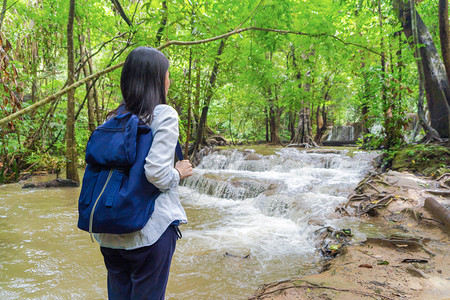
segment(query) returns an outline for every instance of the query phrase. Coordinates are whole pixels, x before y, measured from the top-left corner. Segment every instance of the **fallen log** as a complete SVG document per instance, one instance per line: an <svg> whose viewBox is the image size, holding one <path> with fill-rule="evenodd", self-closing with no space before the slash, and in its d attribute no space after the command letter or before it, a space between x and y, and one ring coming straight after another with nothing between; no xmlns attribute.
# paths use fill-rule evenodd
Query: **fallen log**
<svg viewBox="0 0 450 300"><path fill-rule="evenodd" d="M424 206L433 216L433 217L442 222L443 222L447 230L447 234L449 234L450 230L450 213L448 209L447 209L443 206L437 201L434 198L430 197L425 199Z"/></svg>
<svg viewBox="0 0 450 300"><path fill-rule="evenodd" d="M31 183L25 183L22 188L24 189L37 188L41 188L62 187L78 187L79 183L72 180L58 178L47 182Z"/></svg>
<svg viewBox="0 0 450 300"><path fill-rule="evenodd" d="M446 197L450 197L450 191L446 190L431 190L427 189L429 190L425 190L425 192L435 195L438 195Z"/></svg>

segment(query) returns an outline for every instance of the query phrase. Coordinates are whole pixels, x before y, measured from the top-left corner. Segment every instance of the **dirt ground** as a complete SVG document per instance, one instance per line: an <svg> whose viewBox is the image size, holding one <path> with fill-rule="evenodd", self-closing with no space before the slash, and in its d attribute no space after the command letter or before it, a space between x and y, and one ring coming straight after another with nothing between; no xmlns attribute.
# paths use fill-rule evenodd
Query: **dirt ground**
<svg viewBox="0 0 450 300"><path fill-rule="evenodd" d="M449 210L450 201L448 184L450 175L438 181L404 172L390 171L386 173L373 175L364 179L344 206L337 208L336 215L348 215L361 217L381 228L379 232L362 243L351 243L338 249L339 254L326 262L323 269L319 274L267 284L259 288L251 299L407 299L450 299L449 230L424 208L425 198L432 197Z"/></svg>

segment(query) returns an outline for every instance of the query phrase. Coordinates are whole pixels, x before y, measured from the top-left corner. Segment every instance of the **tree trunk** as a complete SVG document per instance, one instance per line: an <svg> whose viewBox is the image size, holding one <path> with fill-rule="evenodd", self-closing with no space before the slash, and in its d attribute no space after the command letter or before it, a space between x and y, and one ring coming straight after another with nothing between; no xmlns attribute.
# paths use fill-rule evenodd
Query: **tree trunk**
<svg viewBox="0 0 450 300"><path fill-rule="evenodd" d="M301 103L302 108L300 110L298 114L298 125L295 131L295 135L291 142L294 144L304 144L318 146L314 142L311 136L312 130L310 120L311 120L310 115L310 110L309 103L305 103L302 98ZM293 66L296 71L296 79L299 80L302 78L301 71L298 67L296 61L295 50L292 46L291 50L292 52L292 58ZM309 91L311 86L306 83L304 87L305 91ZM314 55L314 51L313 51L307 55L306 59L309 59L310 55ZM299 83L298 87L303 88L301 83Z"/></svg>
<svg viewBox="0 0 450 300"><path fill-rule="evenodd" d="M6 10L7 0L3 0L0 16L0 29L1 29L3 21L5 16Z"/></svg>
<svg viewBox="0 0 450 300"><path fill-rule="evenodd" d="M265 119L264 117L265 123L265 140L266 142L270 142L270 132L269 127L270 129L269 122L269 116L268 111L266 106L264 109L264 113Z"/></svg>
<svg viewBox="0 0 450 300"><path fill-rule="evenodd" d="M271 88L268 88L267 92L269 107L269 116L270 138L270 142L275 145L280 145L282 144L279 132L280 122L282 110L283 109L277 106L278 100L276 94L275 97L275 101L274 101Z"/></svg>
<svg viewBox="0 0 450 300"><path fill-rule="evenodd" d="M305 133L304 135L305 117L304 119L305 112L303 108L299 111L298 116L298 124L296 129L294 138L292 141L293 144L298 144L303 143L304 137ZM302 103L303 105L303 100Z"/></svg>
<svg viewBox="0 0 450 300"><path fill-rule="evenodd" d="M156 38L156 45L160 45L163 33L164 30L167 22L168 16L168 12L167 1L165 0L162 1L162 6L163 10L161 19L160 24L157 31Z"/></svg>
<svg viewBox="0 0 450 300"><path fill-rule="evenodd" d="M327 75L324 80L324 84L322 92L322 100L323 98L322 110L320 107L321 105L319 104L316 111L316 127L317 129L316 134L314 137L314 142L319 145L323 144L322 143L322 138L327 128L327 111L325 103L330 99L330 91L334 84L332 78L333 74L329 76Z"/></svg>
<svg viewBox="0 0 450 300"><path fill-rule="evenodd" d="M33 104L37 102L38 97L37 96L38 89L37 88L38 81L37 80L38 74L37 76L38 56L38 45L37 41L33 40L32 42L31 49L31 70L32 74L31 89L31 99ZM35 111L30 115L33 120L35 116L35 115Z"/></svg>
<svg viewBox="0 0 450 300"><path fill-rule="evenodd" d="M195 123L196 124L192 126L197 126L199 122L200 101L201 83L201 70L200 65L197 59L194 61L196 72L196 77L195 94L193 106L193 114Z"/></svg>
<svg viewBox="0 0 450 300"><path fill-rule="evenodd" d="M188 157L189 149L189 144L191 129L191 90L192 92L191 83L192 62L192 51L193 50L189 49L189 60L188 81L188 92L187 90L188 110L187 115L188 121L186 129L185 153L185 156Z"/></svg>
<svg viewBox="0 0 450 300"><path fill-rule="evenodd" d="M423 71L420 67L421 64L418 61L417 66L418 64L419 74L419 96L418 103L417 108L418 106L418 112L419 122L422 126L425 132L426 132L427 138L428 139L440 140L440 138L438 132L428 124L428 122L426 119L424 107L423 103L424 95L424 80L425 82Z"/></svg>
<svg viewBox="0 0 450 300"><path fill-rule="evenodd" d="M270 107L269 113L270 119L269 117L270 133L270 142L275 145L280 145L282 144L279 132L280 125L280 121L282 109L278 108L274 109L273 107Z"/></svg>
<svg viewBox="0 0 450 300"><path fill-rule="evenodd" d="M118 0L112 0L112 2L116 9L119 14L122 18L127 24L127 25L131 27L132 25L132 23L127 16L120 3Z"/></svg>
<svg viewBox="0 0 450 300"><path fill-rule="evenodd" d="M210 102L213 96L214 90L219 69L220 61L220 57L224 49L226 39L222 39L220 43L218 50L217 55L214 62L213 68L210 75L209 84L207 88L203 107L199 122L197 128L197 133L196 140L194 144L194 153L198 152L200 145L204 144L204 136L207 120L207 116Z"/></svg>
<svg viewBox="0 0 450 300"><path fill-rule="evenodd" d="M403 81L403 67L402 48L403 43L402 38L401 31L397 31L394 35L396 37L398 37L398 49L396 53L397 59L397 65L396 63L398 74L398 80L401 84ZM399 89L398 94L398 99L399 103L402 103L402 91L403 90Z"/></svg>
<svg viewBox="0 0 450 300"><path fill-rule="evenodd" d="M88 81L87 83L86 81L86 86L88 114L88 127L91 132L95 131L96 126L95 121L94 95L93 86L93 81ZM80 33L79 37L80 47L80 56L83 57L88 57L88 52L86 51L85 44L85 38ZM83 69L84 76L87 77L90 75L88 64L84 64Z"/></svg>
<svg viewBox="0 0 450 300"><path fill-rule="evenodd" d="M365 72L363 72L362 76L364 76L363 96L361 100L362 104L361 106L362 128L362 133L364 144L364 146L368 146L370 142L370 138L368 136L369 132L370 134L369 128L370 124L369 123L369 105L370 97L369 93L370 89L370 83L368 79L368 74ZM364 69L365 65L365 62L361 62L361 69Z"/></svg>
<svg viewBox="0 0 450 300"><path fill-rule="evenodd" d="M383 31L382 33L383 25L382 19L381 4L381 0L378 0L378 16L379 20L380 32L381 40L380 38L381 57L380 61L381 67L381 79L382 91L381 91L383 103L385 108L388 107L387 102L386 104L387 99L386 94L386 85L385 81L386 73L386 64L385 59L384 44Z"/></svg>
<svg viewBox="0 0 450 300"><path fill-rule="evenodd" d="M419 89L418 110L418 114L419 120L423 128L427 135L427 139L435 139L440 140L439 134L436 130L429 125L427 121L425 116L425 112L423 106L423 102L425 86L425 76L424 67L422 63L421 54L417 46L415 49L414 55L416 59L417 66L419 75ZM416 17L411 19L411 24L413 41L414 45L418 45L419 37L418 32L417 21ZM409 0L410 2L411 11L415 12L415 5L414 0Z"/></svg>
<svg viewBox="0 0 450 300"><path fill-rule="evenodd" d="M448 4L448 0L439 0L439 31L441 48L442 56L447 76L448 81L450 82L450 40L449 27Z"/></svg>
<svg viewBox="0 0 450 300"><path fill-rule="evenodd" d="M79 183L79 179L77 169L77 157L75 135L75 90L73 89L67 93L67 110L66 133L66 178ZM67 85L70 86L75 82L74 73L74 55L73 32L75 9L75 0L70 0L69 14L67 26L67 44L68 66L68 76Z"/></svg>
<svg viewBox="0 0 450 300"><path fill-rule="evenodd" d="M99 104L99 102L96 84L98 80L98 78L92 81L92 82L93 102L96 122L96 126L102 125L103 121ZM93 60L89 59L89 70L90 74L94 74L93 65L92 61Z"/></svg>
<svg viewBox="0 0 450 300"><path fill-rule="evenodd" d="M298 119L299 119L297 128L295 136L293 140L293 143L298 145L303 144L315 145L311 137L311 130L312 132L310 120L311 119L310 114L310 108L308 104L305 104L303 108L300 110ZM303 100L302 103L303 105Z"/></svg>
<svg viewBox="0 0 450 300"><path fill-rule="evenodd" d="M289 120L288 124L290 135L290 141L292 142L295 136L295 130L296 116L294 112L289 112Z"/></svg>
<svg viewBox="0 0 450 300"><path fill-rule="evenodd" d="M309 103L305 103L302 99L302 110L300 108L298 120L299 118L298 124L293 142L295 144L304 144L307 146L317 146L317 145L312 138L311 117L311 111ZM307 83L305 90L309 91L310 87Z"/></svg>
<svg viewBox="0 0 450 300"><path fill-rule="evenodd" d="M426 26L418 13L415 11L414 16L417 21L418 43L422 45L420 48L421 62L424 73L424 86L431 119L431 125L438 133L441 138L448 138L450 132L449 128L450 124L449 116L450 112L449 104L450 100L450 88L448 79L443 64L435 47L431 36ZM398 7L399 18L402 23L405 36L410 40L413 34L410 2L405 2L402 0L397 0L396 3ZM417 44L412 43L412 46L416 47Z"/></svg>
<svg viewBox="0 0 450 300"><path fill-rule="evenodd" d="M32 43L31 54L31 60L32 80L32 93L31 97L32 99L32 103L36 103L37 101L37 78L38 52L38 48L37 41L33 41Z"/></svg>
<svg viewBox="0 0 450 300"><path fill-rule="evenodd" d="M320 146L321 142L324 132L326 131L327 125L326 107L324 103L321 110L319 104L316 111L316 120L317 130L316 134L314 138L314 142Z"/></svg>
<svg viewBox="0 0 450 300"><path fill-rule="evenodd" d="M98 78L94 80L93 81L93 94L95 110L95 115L97 124L95 125L100 126L103 122L99 105L99 101L98 96L96 84L98 80ZM92 59L93 58L89 58L88 62L89 66L89 70L90 74L94 74L94 69ZM87 31L87 35L88 45L90 45L90 31L88 27ZM91 52L87 49L87 54L89 57L91 56Z"/></svg>

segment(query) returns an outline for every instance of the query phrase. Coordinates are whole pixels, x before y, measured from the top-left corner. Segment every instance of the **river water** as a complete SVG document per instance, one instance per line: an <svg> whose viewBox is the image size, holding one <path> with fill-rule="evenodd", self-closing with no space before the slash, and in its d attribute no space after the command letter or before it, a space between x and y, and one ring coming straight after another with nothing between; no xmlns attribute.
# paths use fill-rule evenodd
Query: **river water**
<svg viewBox="0 0 450 300"><path fill-rule="evenodd" d="M185 181L179 190L190 223L182 226L183 237L178 243L172 264L166 299L247 299L262 283L281 280L316 272L320 266L321 260L314 246L315 238L314 231L326 225L338 228L352 228L356 239L362 239L369 232L374 229L358 220L347 218L336 219L333 213L335 207L343 202L360 181L372 168L371 161L377 154L364 152L355 152L350 157L345 149L329 153L305 151L289 148L279 150L276 155L264 156L248 151L225 150L205 156L192 177ZM90 241L88 234L76 229L78 188L22 190L21 183L0 186L0 299L106 299L106 272L98 246ZM47 176L32 180L46 180L53 179Z"/></svg>

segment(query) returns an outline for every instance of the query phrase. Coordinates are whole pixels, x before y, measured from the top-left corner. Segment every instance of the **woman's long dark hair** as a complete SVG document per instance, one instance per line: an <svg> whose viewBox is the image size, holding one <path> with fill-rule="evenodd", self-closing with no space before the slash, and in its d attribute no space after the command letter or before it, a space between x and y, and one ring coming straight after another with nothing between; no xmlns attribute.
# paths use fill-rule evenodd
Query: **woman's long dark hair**
<svg viewBox="0 0 450 300"><path fill-rule="evenodd" d="M121 89L124 102L127 110L140 117L144 122L151 123L153 111L157 104L166 104L165 85L165 79L169 66L169 61L162 52L150 47L138 47L130 52L124 64L121 75Z"/></svg>

